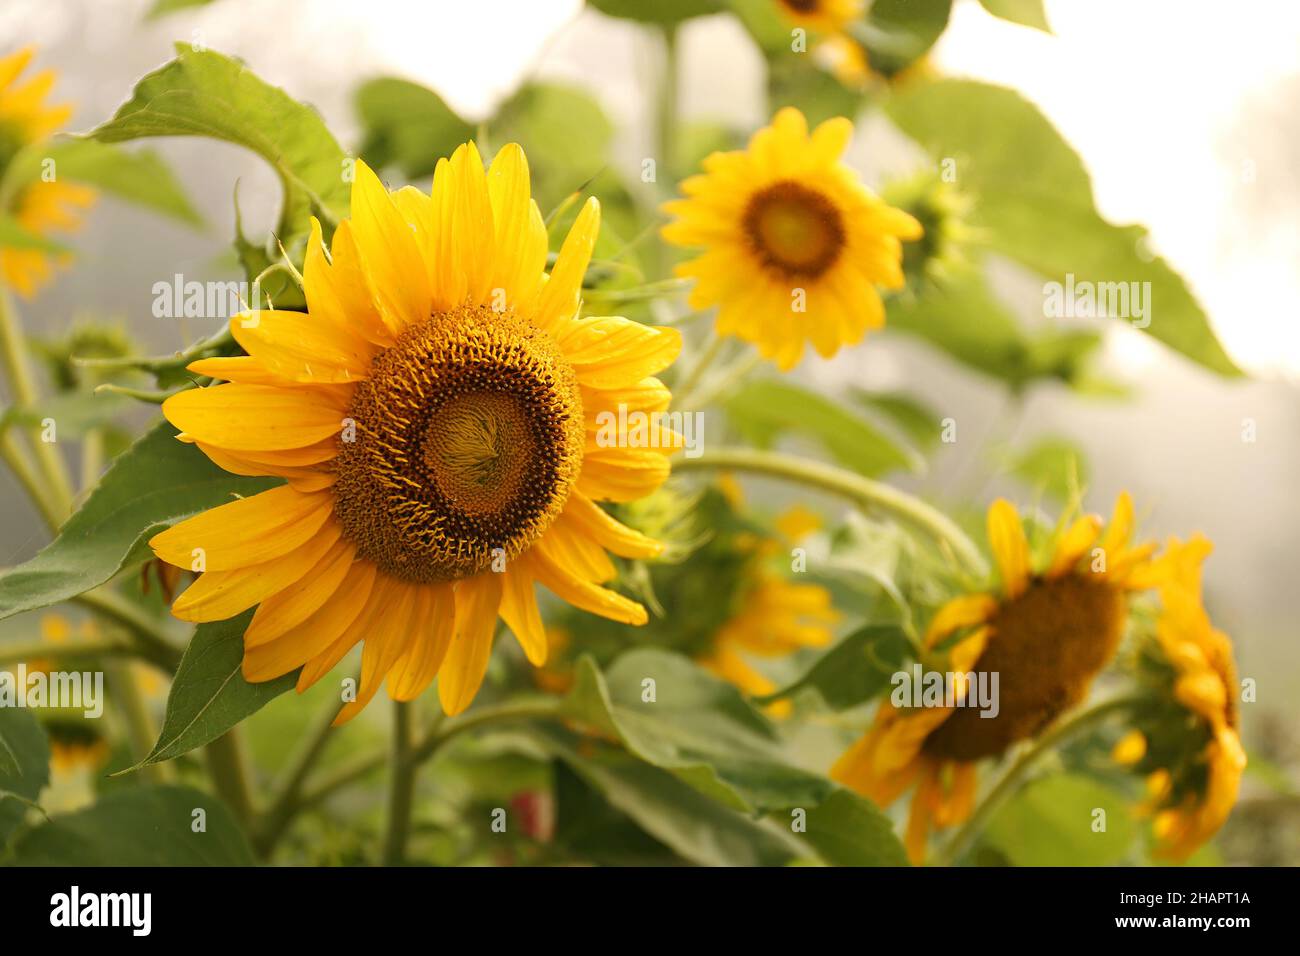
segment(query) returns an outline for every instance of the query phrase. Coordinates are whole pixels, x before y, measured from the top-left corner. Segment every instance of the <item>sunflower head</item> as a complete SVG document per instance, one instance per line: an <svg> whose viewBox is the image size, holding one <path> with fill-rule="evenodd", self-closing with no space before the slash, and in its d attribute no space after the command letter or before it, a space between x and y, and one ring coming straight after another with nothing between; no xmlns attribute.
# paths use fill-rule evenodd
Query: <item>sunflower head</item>
<svg viewBox="0 0 1300 956"><path fill-rule="evenodd" d="M1205 538L1195 537L1185 543L1173 538L1155 566L1161 607L1153 632L1143 635L1138 654L1138 675L1147 693L1134 718L1134 728L1115 746L1114 759L1145 775L1150 798L1144 809L1152 814L1157 856L1184 860L1221 828L1235 803L1246 758L1240 739L1237 677L1230 638L1212 626L1201 601L1200 566L1212 547Z"/></svg>
<svg viewBox="0 0 1300 956"><path fill-rule="evenodd" d="M922 641L924 669L963 675L971 672L999 674L998 712L989 718L976 707L929 707L904 710L882 702L872 729L833 765L831 776L885 805L916 784L906 845L915 862L923 858L929 829L962 821L973 806L976 761L999 756L1017 742L1036 736L1085 698L1094 679L1116 653L1128 618L1128 591L1150 585L1152 545L1132 545L1133 509L1130 496L1121 494L1109 525L1091 514L1063 522L1047 543L1049 553L1041 563L1034 560L1023 522L1011 502L999 499L990 507L987 521L988 539L999 573L999 585L988 592L958 596L937 610Z"/></svg>
<svg viewBox="0 0 1300 956"><path fill-rule="evenodd" d="M918 292L932 284L941 284L943 280L968 265L966 248L974 238L974 229L967 223L973 201L954 184L943 181L937 171L926 171L889 184L881 192L885 201L905 211L921 224L923 231L921 239L903 246L903 269L909 289Z"/></svg>
<svg viewBox="0 0 1300 956"><path fill-rule="evenodd" d="M168 419L217 464L238 474L279 476L286 484L184 521L150 541L159 559L203 573L172 607L186 621L220 620L258 605L245 637L244 675L260 682L300 668L300 690L329 672L353 646L364 641L359 694L340 717L349 719L386 683L394 699L411 699L437 678L443 709L452 714L467 708L484 677L497 618L503 619L535 666L545 662L548 647L534 591L538 583L580 609L630 625L647 621L643 606L604 586L617 575L609 553L637 559L658 556L661 545L615 520L598 502L631 502L652 492L667 478L671 435L647 448L608 443L597 425L603 414L665 411L671 396L654 374L670 364L681 345L678 333L612 317L578 318L582 283L599 228L599 204L591 198L580 213L547 275L548 239L521 148L508 144L486 171L472 142L438 163L431 195L410 186L391 194L366 165L358 162L350 216L335 229L328 252L314 220L303 269L307 312L257 310L232 319L232 332L248 355L202 359L189 369L228 383L179 393L163 405Z"/></svg>
<svg viewBox="0 0 1300 956"><path fill-rule="evenodd" d="M824 121L810 135L803 113L787 107L751 139L747 150L715 153L704 160L704 173L685 179L681 187L686 198L667 203L664 210L676 218L661 231L669 243L703 250L697 258L677 266L677 274L697 280L689 298L694 309L718 306L717 330L753 343L785 371L795 366L809 342L822 357L830 357L844 345L859 342L869 330L884 325L884 306L877 287L900 288L904 282L901 266L902 240L919 238L922 229L916 219L875 197L840 159L854 129L844 117Z"/></svg>

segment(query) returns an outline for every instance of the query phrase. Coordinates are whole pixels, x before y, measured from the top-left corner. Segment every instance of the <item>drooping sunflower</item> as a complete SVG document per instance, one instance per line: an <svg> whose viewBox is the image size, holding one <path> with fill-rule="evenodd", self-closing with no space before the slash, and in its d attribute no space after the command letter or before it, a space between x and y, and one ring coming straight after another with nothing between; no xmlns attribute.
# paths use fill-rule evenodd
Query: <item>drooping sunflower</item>
<svg viewBox="0 0 1300 956"><path fill-rule="evenodd" d="M1157 856L1183 861L1218 831L1234 807L1247 758L1239 737L1238 689L1231 640L1213 626L1202 604L1201 565L1213 547L1207 539L1197 536L1185 543L1171 538L1156 568L1161 606L1153 638L1144 645L1139 670L1144 683L1153 690L1148 703L1135 714L1135 728L1116 745L1115 759L1146 775L1150 799L1144 810L1152 814Z"/></svg>
<svg viewBox="0 0 1300 956"><path fill-rule="evenodd" d="M1053 538L1050 560L1040 573L1034 570L1025 529L1013 505L1001 498L990 507L987 518L988 538L1001 579L1001 592L968 594L954 598L938 610L924 635L927 668L965 676L972 672L1000 674L997 716L983 717L979 708L969 706L902 708L883 702L868 733L837 760L830 776L885 807L915 784L905 842L913 862L923 861L930 829L964 822L974 807L977 761L1002 755L1011 745L1039 734L1064 712L1083 701L1095 677L1115 654L1126 627L1129 592L1151 586L1153 544L1131 544L1134 514L1130 495L1119 496L1109 526L1093 515L1081 516Z"/></svg>
<svg viewBox="0 0 1300 956"><path fill-rule="evenodd" d="M689 301L696 310L718 305L717 332L747 340L786 371L800 360L807 342L824 358L885 324L884 305L876 285L897 289L903 285L902 240L920 238L922 226L909 215L888 205L869 190L840 158L853 134L852 122L841 117L824 121L810 135L802 112L787 107L752 138L746 150L714 153L704 160L704 173L687 178L680 187L687 198L667 202L663 209L677 218L661 230L666 241L683 247L704 247L700 256L675 267L678 275L696 279Z"/></svg>
<svg viewBox="0 0 1300 956"><path fill-rule="evenodd" d="M216 463L234 473L285 477L287 484L188 519L150 540L158 558L190 569L199 555L204 572L173 604L173 614L188 621L220 621L258 604L246 633L243 672L249 681L264 681L301 667L300 691L332 669L357 642L365 643L357 697L339 716L350 720L386 681L393 699L412 700L436 678L445 712L457 714L469 706L484 676L499 615L535 666L545 662L547 647L533 584L538 583L582 610L633 625L647 621L643 606L604 586L616 572L607 552L640 559L658 555L660 544L614 520L598 503L645 496L667 478L672 440L648 448L612 447L595 439L600 413L664 410L671 394L653 375L670 364L680 349L679 333L614 317L577 318L582 283L599 227L599 203L593 198L582 208L547 277L548 232L531 193L527 159L516 143L503 147L486 173L473 142L437 164L431 196L409 186L391 195L365 163L357 162L349 219L339 222L327 259L319 224L313 222L303 269L308 312L262 311L235 317L230 327L248 356L201 359L189 368L229 383L182 392L164 403L165 416Z"/></svg>
<svg viewBox="0 0 1300 956"><path fill-rule="evenodd" d="M72 112L71 104L52 106L45 102L57 77L53 70L41 71L24 82L18 80L34 56L34 48L28 47L0 59L0 171L5 170L18 152L28 145L48 138L68 121ZM10 201L8 212L26 232L41 236L58 231L71 232L80 227L80 213L95 200L95 191L83 185L64 181L56 177L51 180L38 179L22 187ZM41 250L9 247L0 250L0 280L27 299L50 279L56 266L67 260L65 255L52 256Z"/></svg>

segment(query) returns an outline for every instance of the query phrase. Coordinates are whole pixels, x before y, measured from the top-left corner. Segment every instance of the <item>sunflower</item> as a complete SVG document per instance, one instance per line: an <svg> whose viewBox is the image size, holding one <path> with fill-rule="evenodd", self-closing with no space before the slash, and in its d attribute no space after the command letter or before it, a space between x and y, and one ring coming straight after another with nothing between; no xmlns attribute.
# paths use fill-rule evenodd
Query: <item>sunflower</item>
<svg viewBox="0 0 1300 956"><path fill-rule="evenodd" d="M912 861L921 862L931 826L944 827L965 821L974 806L977 761L1002 755L1011 745L1040 733L1065 711L1083 701L1095 676L1115 654L1127 620L1128 592L1151 586L1153 544L1132 545L1133 507L1129 494L1123 493L1104 532L1101 518L1085 514L1053 537L1050 559L1041 573L1034 572L1027 536L1014 506L1000 498L987 513L988 538L1001 578L1001 592L960 595L937 610L924 637L923 664L958 676L975 672L1000 674L998 715L986 718L974 707L895 708L890 702L881 705L869 732L838 759L830 776L885 806L915 784L905 842ZM958 699L965 696L963 678L957 677Z"/></svg>
<svg viewBox="0 0 1300 956"><path fill-rule="evenodd" d="M840 159L854 130L851 121L841 117L824 121L809 135L805 118L796 108L784 108L769 126L755 133L746 151L716 152L704 160L705 173L687 178L680 186L687 198L668 202L663 209L677 219L664 227L661 235L672 244L705 249L699 257L676 266L677 275L696 279L689 302L697 310L719 305L717 332L747 340L786 371L798 363L808 341L822 357L831 357L841 346L861 341L868 330L884 325L884 306L876 284L899 289L904 283L901 239L919 239L922 229L915 219L875 197Z"/></svg>
<svg viewBox="0 0 1300 956"><path fill-rule="evenodd" d="M796 26L822 33L837 34L863 15L863 0L776 0L777 7L787 20Z"/></svg>
<svg viewBox="0 0 1300 956"><path fill-rule="evenodd" d="M72 111L71 105L48 106L44 103L57 77L52 70L44 70L21 84L18 79L33 58L34 49L29 47L0 59L0 170L5 169L20 150L32 143L46 139L68 121ZM85 186L56 179L52 181L38 179L22 187L12 199L8 212L24 230L39 237L54 231L72 232L80 226L80 213L94 201L96 193ZM67 255L51 256L39 249L0 248L0 280L28 299L51 277L55 266L67 261Z"/></svg>
<svg viewBox="0 0 1300 956"><path fill-rule="evenodd" d="M1202 605L1201 566L1213 547L1203 536L1184 543L1172 538L1157 565L1158 587L1162 607L1152 640L1143 648L1141 674L1154 690L1150 703L1136 714L1136 727L1115 746L1114 759L1146 774L1150 799L1144 809L1152 814L1157 856L1183 861L1218 831L1234 807L1247 758L1240 740L1236 672L1230 638L1213 627Z"/></svg>
<svg viewBox="0 0 1300 956"><path fill-rule="evenodd" d="M660 544L614 520L597 502L639 499L666 480L674 442L666 438L651 448L612 447L596 438L598 417L620 407L651 412L667 409L671 394L652 374L670 365L680 348L679 333L614 317L577 318L582 282L599 229L599 203L587 200L547 276L547 229L531 193L526 157L518 144L504 146L486 173L473 142L438 163L430 196L410 186L390 195L367 165L357 162L349 218L338 225L327 259L319 224L313 221L303 270L308 313L265 310L234 317L230 328L248 356L200 359L189 368L229 383L178 393L162 406L166 417L219 466L238 474L281 476L286 484L187 519L150 540L157 557L204 573L172 605L175 616L196 622L226 619L258 604L244 637L243 673L249 681L265 681L300 668L299 691L321 679L359 642L364 642L359 690L338 720L353 717L387 680L390 697L409 701L437 678L442 708L451 715L469 706L484 676L499 615L537 666L548 653L534 582L585 611L637 626L648 619L643 606L603 586L616 572L607 552L640 559L659 555Z"/></svg>

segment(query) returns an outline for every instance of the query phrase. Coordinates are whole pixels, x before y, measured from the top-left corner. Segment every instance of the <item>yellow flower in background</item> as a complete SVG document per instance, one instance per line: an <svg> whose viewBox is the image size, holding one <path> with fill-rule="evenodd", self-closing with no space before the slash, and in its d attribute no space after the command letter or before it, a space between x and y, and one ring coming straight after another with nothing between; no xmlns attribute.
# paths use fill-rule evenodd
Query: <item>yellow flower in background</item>
<svg viewBox="0 0 1300 956"><path fill-rule="evenodd" d="M688 178L680 185L686 198L668 202L663 208L676 219L661 230L664 239L679 246L704 248L699 257L676 266L677 275L696 279L688 301L695 310L718 306L717 331L752 343L785 371L798 363L808 342L825 358L885 324L884 304L876 287L902 288L902 240L920 238L921 226L910 216L882 202L840 159L853 133L852 122L841 117L825 121L810 134L803 114L787 107L752 138L746 151L716 152L704 160L704 173Z"/></svg>
<svg viewBox="0 0 1300 956"><path fill-rule="evenodd" d="M1157 856L1184 861L1220 829L1234 807L1247 758L1239 736L1238 686L1231 642L1225 634L1213 627L1202 605L1201 565L1212 549L1210 541L1198 536L1185 543L1172 538L1156 567L1161 608L1147 664L1159 691L1160 706L1139 714L1135 728L1115 748L1116 761L1146 772Z"/></svg>
<svg viewBox="0 0 1300 956"><path fill-rule="evenodd" d="M953 599L937 611L924 637L927 669L959 674L999 673L998 713L993 717L982 716L979 708L966 706L901 709L882 702L870 731L835 762L830 776L885 807L915 785L905 843L913 862L923 861L930 828L952 826L966 820L974 806L977 761L1002 755L1011 745L1039 734L1064 712L1083 701L1095 677L1112 658L1123 636L1128 610L1127 593L1153 585L1152 544L1131 545L1134 518L1131 497L1121 494L1108 527L1097 516L1081 516L1053 538L1051 559L1041 573L1033 570L1027 535L1013 505L998 499L988 511L988 537L1002 583L1000 593L967 594Z"/></svg>
<svg viewBox="0 0 1300 956"><path fill-rule="evenodd" d="M611 317L577 319L582 283L599 227L599 204L592 198L580 212L547 277L548 233L533 199L525 153L514 143L503 148L487 173L472 142L437 164L431 197L410 186L391 195L368 167L358 161L349 219L338 225L327 260L319 225L314 222L303 268L308 312L260 311L235 317L230 327L248 356L199 360L190 369L231 383L179 393L162 406L166 417L217 464L238 474L282 476L287 484L186 520L150 541L159 558L188 569L200 554L205 572L173 605L173 614L189 621L219 621L259 604L245 635L244 675L261 682L302 667L299 689L310 686L364 640L359 696L339 717L348 720L372 698L386 678L393 699L412 700L437 677L441 703L450 715L468 708L486 672L497 618L503 619L535 666L546 662L547 643L534 591L535 582L582 610L628 624L645 623L645 608L602 585L616 574L607 552L637 559L658 555L660 544L614 520L597 502L640 499L667 479L672 435L650 448L608 447L597 439L600 412L667 409L670 393L653 375L671 363L681 346L678 332Z"/></svg>
<svg viewBox="0 0 1300 956"><path fill-rule="evenodd" d="M46 139L66 123L72 112L72 105L49 106L45 102L57 77L53 70L42 71L22 82L20 78L34 56L34 48L29 47L0 59L0 171L6 168L17 153L27 145ZM38 179L23 187L12 200L7 212L25 231L43 237L53 232L72 232L81 226L79 213L91 205L97 194L85 186L56 179L48 182ZM0 280L26 298L30 298L52 277L55 267L68 261L67 255L51 255L40 250L7 247L0 250Z"/></svg>
<svg viewBox="0 0 1300 956"><path fill-rule="evenodd" d="M862 0L776 0L777 7L787 20L796 26L822 33L837 33L862 16L864 8Z"/></svg>

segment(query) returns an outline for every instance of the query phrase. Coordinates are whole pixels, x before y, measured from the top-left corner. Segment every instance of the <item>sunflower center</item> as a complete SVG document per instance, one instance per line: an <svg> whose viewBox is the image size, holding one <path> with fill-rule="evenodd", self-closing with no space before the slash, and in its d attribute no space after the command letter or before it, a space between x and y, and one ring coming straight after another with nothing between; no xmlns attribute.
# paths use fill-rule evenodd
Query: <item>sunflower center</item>
<svg viewBox="0 0 1300 956"><path fill-rule="evenodd" d="M356 544L359 556L375 561L384 572L411 582L427 583L471 576L524 553L557 517L580 470L585 439L581 401L573 372L550 337L512 314L476 307L438 314L406 331L391 348L376 356L368 379L357 386L349 414L356 427L351 437L345 428L336 462L335 511L346 537Z"/></svg>
<svg viewBox="0 0 1300 956"><path fill-rule="evenodd" d="M1094 677L1112 657L1122 637L1127 606L1122 591L1102 580L1072 574L1056 580L1035 580L1021 596L1003 604L989 623L993 632L974 670L999 674L999 709L996 717L981 718L979 708L959 708L927 738L923 749L927 754L942 759L968 761L1001 754L1013 743L1037 735L1061 713L1083 701Z"/></svg>
<svg viewBox="0 0 1300 956"><path fill-rule="evenodd" d="M840 212L824 195L793 181L780 181L758 192L750 199L743 217L743 228L753 251L769 268L791 277L817 278L835 263L846 243L846 233Z"/></svg>

